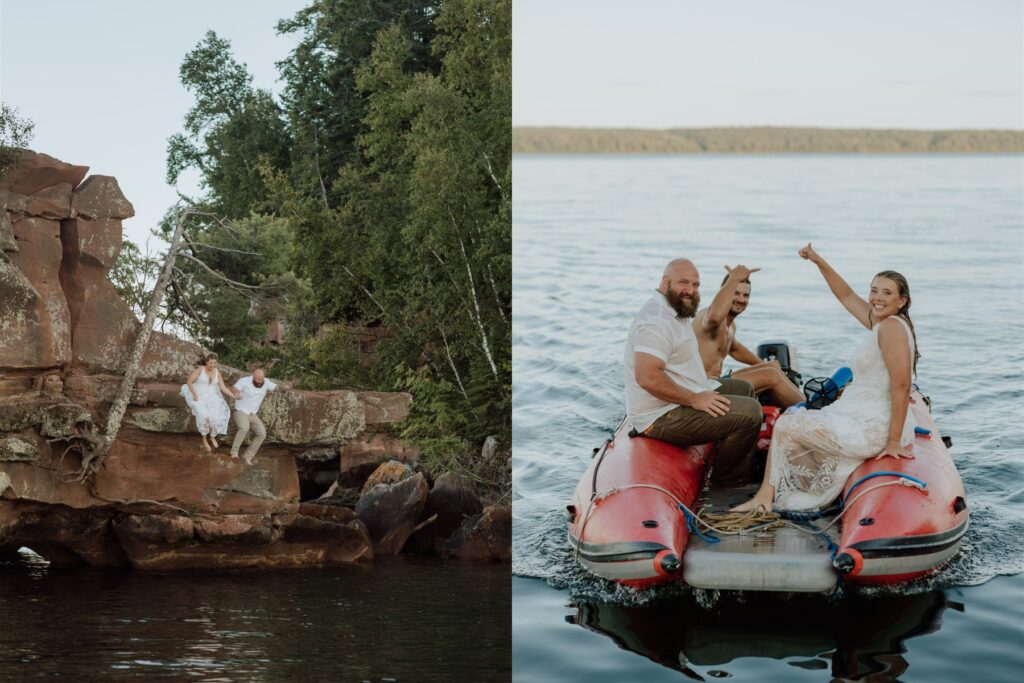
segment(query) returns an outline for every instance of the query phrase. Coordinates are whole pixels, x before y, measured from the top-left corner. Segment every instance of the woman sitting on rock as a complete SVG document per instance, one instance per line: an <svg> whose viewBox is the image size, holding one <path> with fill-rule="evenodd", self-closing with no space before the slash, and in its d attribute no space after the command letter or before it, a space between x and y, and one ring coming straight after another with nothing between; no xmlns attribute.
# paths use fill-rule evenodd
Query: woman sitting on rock
<svg viewBox="0 0 1024 683"><path fill-rule="evenodd" d="M215 436L226 435L230 416L230 410L223 396L236 397L225 384L217 367L218 354L210 353L198 357L195 369L181 388L181 393L196 419L196 426L201 436L204 450L209 451L219 446Z"/></svg>

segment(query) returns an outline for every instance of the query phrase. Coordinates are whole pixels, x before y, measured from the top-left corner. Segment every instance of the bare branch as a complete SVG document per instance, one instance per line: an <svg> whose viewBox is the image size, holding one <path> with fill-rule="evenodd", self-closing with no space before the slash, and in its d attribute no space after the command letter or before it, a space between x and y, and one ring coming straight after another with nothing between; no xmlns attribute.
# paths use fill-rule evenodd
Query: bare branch
<svg viewBox="0 0 1024 683"><path fill-rule="evenodd" d="M259 291L265 291L268 289L275 289L279 287L275 285L249 285L232 280L222 274L211 268L201 260L187 253L183 252L179 255L188 260L197 264L207 272L223 282L237 288Z"/></svg>
<svg viewBox="0 0 1024 683"><path fill-rule="evenodd" d="M222 247L200 242L185 241L185 242L190 248L194 249L198 247L224 252L263 257L261 253Z"/></svg>

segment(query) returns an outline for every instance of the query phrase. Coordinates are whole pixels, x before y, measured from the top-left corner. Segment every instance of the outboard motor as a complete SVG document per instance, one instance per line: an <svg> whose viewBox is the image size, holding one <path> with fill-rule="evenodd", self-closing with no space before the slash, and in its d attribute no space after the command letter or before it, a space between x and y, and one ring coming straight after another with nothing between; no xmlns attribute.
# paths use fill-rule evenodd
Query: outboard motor
<svg viewBox="0 0 1024 683"><path fill-rule="evenodd" d="M775 360L779 362L781 369L797 387L801 387L802 377L799 371L796 348L789 344L788 340L782 339L763 340L757 345L756 354L765 361Z"/></svg>

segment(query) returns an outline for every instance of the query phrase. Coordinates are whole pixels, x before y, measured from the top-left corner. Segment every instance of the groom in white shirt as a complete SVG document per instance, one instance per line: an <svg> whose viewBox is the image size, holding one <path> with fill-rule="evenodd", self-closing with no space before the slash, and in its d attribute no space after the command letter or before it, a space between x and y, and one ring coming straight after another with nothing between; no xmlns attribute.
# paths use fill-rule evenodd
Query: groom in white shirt
<svg viewBox="0 0 1024 683"><path fill-rule="evenodd" d="M257 414L261 404L267 393L277 389L278 385L265 378L264 369L257 367L252 370L252 375L241 378L233 386L237 390L235 403L234 420L238 430L231 447L231 458L237 458L240 446L251 428L253 434L253 438L243 456L246 463L251 464L266 435L265 426Z"/></svg>

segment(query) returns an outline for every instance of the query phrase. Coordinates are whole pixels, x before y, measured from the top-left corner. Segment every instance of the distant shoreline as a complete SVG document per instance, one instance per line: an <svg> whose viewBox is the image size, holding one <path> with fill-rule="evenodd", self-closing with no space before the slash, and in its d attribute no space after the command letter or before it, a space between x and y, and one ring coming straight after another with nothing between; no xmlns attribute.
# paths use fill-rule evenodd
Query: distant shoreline
<svg viewBox="0 0 1024 683"><path fill-rule="evenodd" d="M966 130L841 129L782 127L646 129L625 128L514 127L512 135L513 154L668 154L851 153L997 153L1024 154L1024 131L1000 130Z"/></svg>

